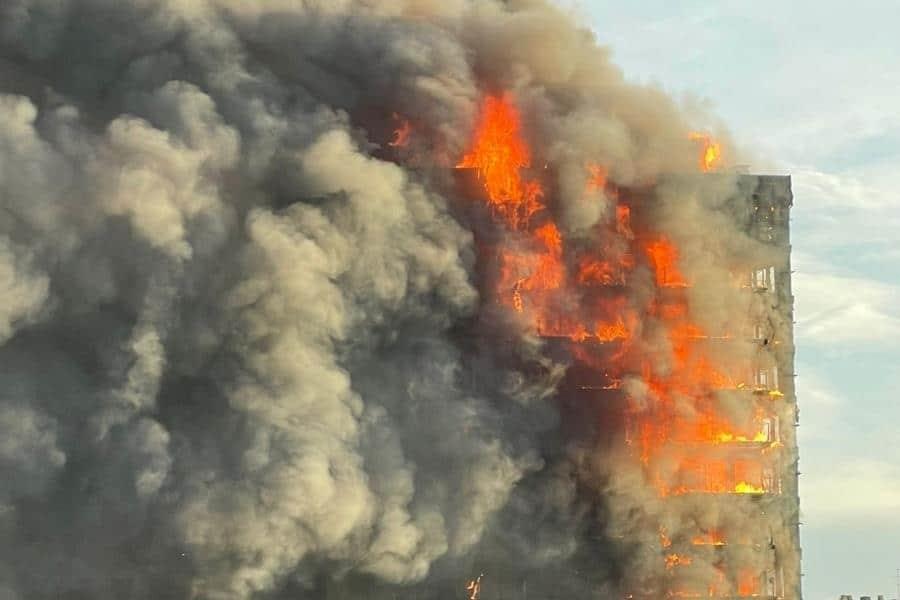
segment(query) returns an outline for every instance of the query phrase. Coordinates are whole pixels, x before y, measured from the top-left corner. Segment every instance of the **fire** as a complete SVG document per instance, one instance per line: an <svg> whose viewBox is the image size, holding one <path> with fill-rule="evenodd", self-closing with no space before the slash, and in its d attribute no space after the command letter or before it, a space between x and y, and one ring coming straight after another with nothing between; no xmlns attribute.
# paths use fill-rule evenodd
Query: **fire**
<svg viewBox="0 0 900 600"><path fill-rule="evenodd" d="M673 467L657 474L655 484L661 497L676 496L688 494L748 494L752 495L769 493L762 480L762 466L759 461L746 459L738 460L723 458L716 458L700 453L685 454L679 457L673 448L669 459L679 458ZM651 457L655 455L655 448L647 452ZM667 483L673 479L676 483Z"/></svg>
<svg viewBox="0 0 900 600"><path fill-rule="evenodd" d="M518 234L517 243L499 247L496 254L499 273L495 292L498 303L523 315L537 334L546 337L563 337L578 341L613 342L627 340L633 328L629 323L636 318L614 302L604 306L602 301L568 310L561 308L575 300L577 285L623 285L626 272L634 266L631 258L620 254L613 262L594 255L583 255L574 270L567 265L565 241L557 225L547 217L540 186L537 182L526 180L522 173L530 165L531 151L522 134L519 114L509 95L487 97L483 104L472 147L458 164L458 168L470 168L476 172L485 189L487 203L500 223ZM599 166L591 166L590 186L606 186L606 170ZM621 208L617 211L616 228L623 230L629 227L629 211ZM534 222L536 213L543 213L542 218Z"/></svg>
<svg viewBox="0 0 900 600"><path fill-rule="evenodd" d="M400 121L400 124L394 131L392 140L388 142L388 145L392 147L406 147L409 143L412 132L412 124L395 113L393 115L394 120Z"/></svg>
<svg viewBox="0 0 900 600"><path fill-rule="evenodd" d="M595 190L602 190L606 187L608 178L608 172L606 168L600 165L594 164L589 164L587 168L589 174L588 183L588 190L592 191Z"/></svg>
<svg viewBox="0 0 900 600"><path fill-rule="evenodd" d="M768 441L768 435L764 432L757 433L751 438L743 435L739 435L732 433L722 432L716 435L716 440L721 443L729 443L733 442L740 443L763 443Z"/></svg>
<svg viewBox="0 0 900 600"><path fill-rule="evenodd" d="M474 144L458 164L457 168L473 168L484 185L492 209L506 220L513 229L523 229L535 213L544 208L540 200L543 192L537 181L526 181L520 172L531 165L531 150L522 136L519 112L508 95L487 97L484 101L476 128Z"/></svg>
<svg viewBox="0 0 900 600"><path fill-rule="evenodd" d="M737 585L738 596L743 597L756 597L760 595L760 587L759 574L749 570L744 570L739 573Z"/></svg>
<svg viewBox="0 0 900 600"><path fill-rule="evenodd" d="M647 246L645 250L649 258L656 275L657 285L661 287L687 287L687 282L678 267L679 254L676 246L665 237L661 237Z"/></svg>
<svg viewBox="0 0 900 600"><path fill-rule="evenodd" d="M710 331L696 322L690 305L692 276L675 240L632 219L631 207L602 164L586 165L587 192L603 190L605 197L612 200L607 218L593 226L594 238L570 240L554 221L539 183L528 176L533 154L523 134L520 114L509 94L484 98L471 145L456 167L474 170L484 189L484 200L501 232L485 251L493 268L489 270L494 301L513 312L534 333L545 338L567 339L575 360L596 370L603 377L585 390L621 390L627 377L641 378L643 398L631 398L626 416L626 439L648 482L662 498L690 494L765 494L771 486L762 454L753 456L754 444L766 444L766 450L776 446L763 408L737 424L722 410L718 391L748 389L738 376L743 366L724 364L725 356L715 345L732 338L730 331ZM664 527L658 530L667 570L692 564L692 558L676 551ZM692 134L692 139L703 142L702 170L710 171L721 163L721 146L705 134ZM636 300L628 287L633 276L640 276L639 267L652 272L654 288ZM725 538L715 529L689 538L694 545L725 546ZM709 595L721 596L728 591L723 571L709 584ZM478 599L481 576L467 584L470 600ZM705 596L703 591L668 591L668 596Z"/></svg>
<svg viewBox="0 0 900 600"><path fill-rule="evenodd" d="M670 570L677 566L689 565L693 562L690 557L674 553L668 554L665 558L665 563L666 569Z"/></svg>
<svg viewBox="0 0 900 600"><path fill-rule="evenodd" d="M630 219L631 221L630 207L626 205L620 204L616 206L616 229L618 233L630 241L634 238L634 234L631 228ZM633 263L629 266L633 267Z"/></svg>
<svg viewBox="0 0 900 600"><path fill-rule="evenodd" d="M763 494L767 491L763 487L751 484L747 482L741 481L735 485L734 493L743 494Z"/></svg>
<svg viewBox="0 0 900 600"><path fill-rule="evenodd" d="M620 317L613 323L608 323L598 322L595 327L594 337L601 341L611 341L628 339L630 335L627 327L622 317Z"/></svg>
<svg viewBox="0 0 900 600"><path fill-rule="evenodd" d="M669 548L672 544L671 540L668 536L666 529L663 527L659 527L660 544L662 548Z"/></svg>
<svg viewBox="0 0 900 600"><path fill-rule="evenodd" d="M478 575L475 579L468 581L465 588L467 593L467 600L478 600L480 595L482 579L484 575L483 573Z"/></svg>
<svg viewBox="0 0 900 600"><path fill-rule="evenodd" d="M724 537L720 531L713 529L701 535L696 536L692 538L692 545L726 546L726 542Z"/></svg>
<svg viewBox="0 0 900 600"><path fill-rule="evenodd" d="M722 151L721 144L713 139L710 135L693 131L690 135L690 139L700 143L702 150L699 162L702 172L710 172L715 170L719 167L722 160Z"/></svg>
<svg viewBox="0 0 900 600"><path fill-rule="evenodd" d="M753 425L758 431L748 430L742 431L727 419L717 413L709 403L698 401L695 407L696 413L692 419L676 419L674 423L675 432L672 438L681 443L736 444L765 443L769 441L769 434L762 430L761 415Z"/></svg>
<svg viewBox="0 0 900 600"><path fill-rule="evenodd" d="M615 285L621 281L620 273L613 265L604 260L592 257L584 257L579 266L577 274L577 279L578 283L586 285Z"/></svg>
<svg viewBox="0 0 900 600"><path fill-rule="evenodd" d="M554 223L549 223L533 231L530 250L516 252L500 250L500 269L499 294L501 303L512 307L518 312L524 312L525 308L523 297L523 293L531 292L538 309L546 299L546 293L563 287L565 276L562 255L561 237Z"/></svg>

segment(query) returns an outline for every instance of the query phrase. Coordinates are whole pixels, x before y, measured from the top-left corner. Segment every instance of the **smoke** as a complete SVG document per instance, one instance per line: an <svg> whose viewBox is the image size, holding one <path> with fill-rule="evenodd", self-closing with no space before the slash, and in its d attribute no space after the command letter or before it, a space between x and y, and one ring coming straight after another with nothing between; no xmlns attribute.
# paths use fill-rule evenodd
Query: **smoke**
<svg viewBox="0 0 900 600"><path fill-rule="evenodd" d="M710 116L684 110L656 88L629 84L601 45L569 15L543 1L290 0L8 0L0 6L0 515L0 598L298 598L458 597L468 576L516 580L522 573L538 573L534 586L582 597L615 592L629 570L648 568L655 558L638 554L657 543L660 500L623 461L567 434L565 410L553 398L567 365L485 299L476 236L490 234L451 172L470 140L482 95L505 89L516 96L536 166L555 180L549 204L566 236L620 255L621 238L591 239L591 228L615 218L615 199L599 188L587 192L587 163L602 164L618 186L640 186L695 167L696 149L685 132ZM712 189L674 190L653 224L682 244L686 271L703 275L689 293L711 328L733 319L738 302L719 271L704 268L711 254L748 257L760 251L735 228L722 206L736 184L725 176ZM714 520L706 506L688 504L670 530ZM412 127L408 145L389 147L399 117ZM652 285L647 273L635 292L636 307Z"/></svg>

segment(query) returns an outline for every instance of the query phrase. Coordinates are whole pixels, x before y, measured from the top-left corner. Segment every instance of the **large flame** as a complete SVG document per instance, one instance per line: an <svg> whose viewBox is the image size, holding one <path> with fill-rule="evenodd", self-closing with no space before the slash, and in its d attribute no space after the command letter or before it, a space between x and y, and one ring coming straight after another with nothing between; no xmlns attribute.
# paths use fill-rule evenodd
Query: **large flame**
<svg viewBox="0 0 900 600"><path fill-rule="evenodd" d="M521 171L531 165L531 151L521 132L520 115L509 95L485 97L481 110L472 146L456 167L474 169L483 183L493 210L504 218L514 230L526 227L531 216L543 208L540 198L543 192L537 181L528 181L523 178Z"/></svg>
<svg viewBox="0 0 900 600"><path fill-rule="evenodd" d="M615 301L598 300L591 310L570 314L562 308L571 298L578 282L584 286L623 284L625 271L634 263L624 256L614 263L597 256L583 256L574 273L568 268L562 234L550 217L542 201L543 190L537 181L527 179L524 174L531 162L531 149L522 135L519 112L509 95L485 97L472 146L456 167L475 170L484 187L487 203L499 221L519 236L514 244L502 245L496 251L499 275L495 292L497 301L522 315L534 332L545 337L561 337L579 341L591 340L609 342L628 339L636 317ZM606 170L593 164L589 186L602 188L606 181ZM625 230L629 227L627 207L618 212L617 229Z"/></svg>
<svg viewBox="0 0 900 600"><path fill-rule="evenodd" d="M676 246L664 236L660 236L660 238L648 244L645 249L655 272L657 284L661 287L676 287L687 286L687 282L679 270L678 263L679 254Z"/></svg>

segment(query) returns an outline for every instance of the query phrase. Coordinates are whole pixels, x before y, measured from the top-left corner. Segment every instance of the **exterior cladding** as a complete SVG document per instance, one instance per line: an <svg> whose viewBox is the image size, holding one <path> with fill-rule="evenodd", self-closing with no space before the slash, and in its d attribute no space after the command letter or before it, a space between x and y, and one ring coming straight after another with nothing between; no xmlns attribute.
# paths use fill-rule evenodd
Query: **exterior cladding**
<svg viewBox="0 0 900 600"><path fill-rule="evenodd" d="M732 207L736 219L746 219L746 223L737 223L767 248L754 262L745 287L752 296L749 320L756 321L744 325L757 345L755 365L748 365L748 380L741 390L728 392L736 401L761 403L774 418L769 422L773 430L768 443L744 445L741 449L726 450L732 458L755 460L771 468L771 472L762 476L766 493L746 495L718 494L707 499L711 508L724 511L738 503L745 503L738 509L755 519L755 538L748 543L756 554L765 553L761 561L765 567L753 592L734 589L730 592L732 598L753 597L790 600L801 600L797 427L799 415L794 384L793 297L791 283L790 211L793 201L790 176L739 175ZM735 572L740 570L741 553L725 548L694 548L672 548L687 553L705 552L718 555L706 559L723 561L726 571ZM666 502L690 502L689 497L672 497ZM719 450L710 446L706 451L714 458ZM672 590L665 590L665 595L679 596ZM726 340L715 342L722 344L734 343ZM721 597L722 590L710 594ZM702 589L693 591L705 595Z"/></svg>
<svg viewBox="0 0 900 600"><path fill-rule="evenodd" d="M801 600L801 589L797 440L798 412L794 386L793 297L791 285L790 209L793 201L790 176L738 175L737 190L729 206L738 226L763 244L764 251L753 259L743 285L750 296L748 323L735 324L735 330L751 332L737 340L719 339L696 343L719 344L754 343L754 364L745 365L746 380L737 389L720 392L729 402L766 407L768 437L765 442L701 446L699 452L713 461L759 462L764 468L759 484L766 493L734 494L702 494L709 513L739 512L752 522L726 543L673 543L665 552L703 558L705 563L721 565L723 572L740 572L750 561L760 572L751 571L752 586L708 587L702 575L693 580L694 588L667 589L654 574L633 573L623 582L627 598L646 600L670 597L765 598L772 600ZM617 453L616 446L635 442L628 419L628 399L595 365L603 363L603 344L557 340L561 346L580 346L579 350L568 354L573 360L557 396L563 413L568 415L568 438L597 439L597 451ZM682 509L695 501L692 493L667 496L663 501L671 504L669 514L682 514ZM656 202L653 190L638 191L644 202ZM610 428L600 433L587 424L600 420ZM599 420L596 411L598 406L605 407ZM698 537L709 536L708 532L697 531ZM576 357L593 357L585 362ZM605 597L596 593L584 597ZM752 537L743 537L750 530Z"/></svg>
<svg viewBox="0 0 900 600"><path fill-rule="evenodd" d="M742 193L738 201L749 202L752 209L749 227L756 238L772 246L777 252L777 262L774 266L774 288L764 291L765 306L770 322L774 322L781 343L767 345L768 351L772 353L778 374L778 388L782 395L774 400L773 407L783 425L780 429L780 493L761 497L760 527L777 533L772 540L775 564L780 580L778 595L788 600L801 600L801 553L799 527L798 450L796 431L799 421L799 412L795 392L794 364L793 309L794 300L791 284L790 208L793 202L790 176L740 176L739 187ZM763 269L769 265L758 265ZM769 522L777 519L783 522Z"/></svg>
<svg viewBox="0 0 900 600"><path fill-rule="evenodd" d="M743 533L722 544L693 545L690 539L681 545L675 539L666 551L705 559L683 569L689 571L700 562L719 565L732 574L752 563L755 585L742 591L740 585L724 586L712 591L703 575L694 578L695 589L672 589L658 574L608 571L597 568L597 555L609 554L614 564L630 553L646 555L661 552L659 548L636 548L630 536L601 525L594 545L582 539L583 550L572 558L570 573L503 573L507 569L484 558L480 564L490 575L485 579L484 597L604 599L622 597L632 600L655 600L680 597L761 598L772 600L801 600L797 425L799 416L794 387L793 295L791 285L790 211L793 201L790 176L737 175L737 192L728 205L738 227L763 244L758 257L751 257L751 264L726 265L733 272L744 271L746 294L750 294L748 323L735 323L735 330L752 332L738 340L718 339L696 343L716 344L753 343L756 364L743 365L747 378L739 388L720 393L731 403L764 406L770 416L766 442L702 447L701 451L713 459L757 461L767 467L760 483L766 493L704 494L701 499L708 513L736 512L750 520L750 538L740 539ZM611 456L622 456L623 445L630 444L629 400L601 366L617 345L547 336L544 350L570 365L555 398L563 416L564 438ZM642 203L659 201L653 188L622 191L626 201L638 212ZM684 506L696 505L697 498L689 493L665 497L673 515L681 514ZM678 289L661 289L660 295L678 294ZM598 514L605 514L603 497L598 501ZM643 524L654 529L662 524Z"/></svg>

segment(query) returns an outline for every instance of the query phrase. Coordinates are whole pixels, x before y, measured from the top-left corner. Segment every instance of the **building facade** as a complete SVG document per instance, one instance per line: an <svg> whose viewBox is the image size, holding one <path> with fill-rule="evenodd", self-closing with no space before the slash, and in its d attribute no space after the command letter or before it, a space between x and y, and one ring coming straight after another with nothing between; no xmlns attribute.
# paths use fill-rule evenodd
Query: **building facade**
<svg viewBox="0 0 900 600"><path fill-rule="evenodd" d="M566 348L571 365L558 395L564 414L574 415L573 436L597 436L597 453L611 455L617 463L607 468L611 489L628 471L628 456L641 472L648 492L642 501L639 489L632 501L648 508L629 511L627 526L612 522L611 529L621 528L622 554L638 556L626 566L622 586L628 598L691 597L801 599L797 436L798 412L794 386L793 296L791 287L790 238L791 183L789 177L739 175L725 213L734 220L735 230L747 235L746 252L710 252L708 272L728 273L732 280L721 300L732 321L717 332L698 325L687 314L698 305L689 278L678 273L675 249L669 251L672 265L653 258L656 235L647 224L635 224L635 247L648 249L657 280L644 319L662 324L663 336L674 358L662 368L656 364L667 361L648 355L639 379L651 392L629 390L621 347L624 340L562 337L555 343ZM642 208L662 202L653 189L620 196L638 222ZM659 529L658 548L649 549L646 535L635 549L639 529ZM605 424L580 431L585 421ZM606 284L603 291L590 293L614 295Z"/></svg>

